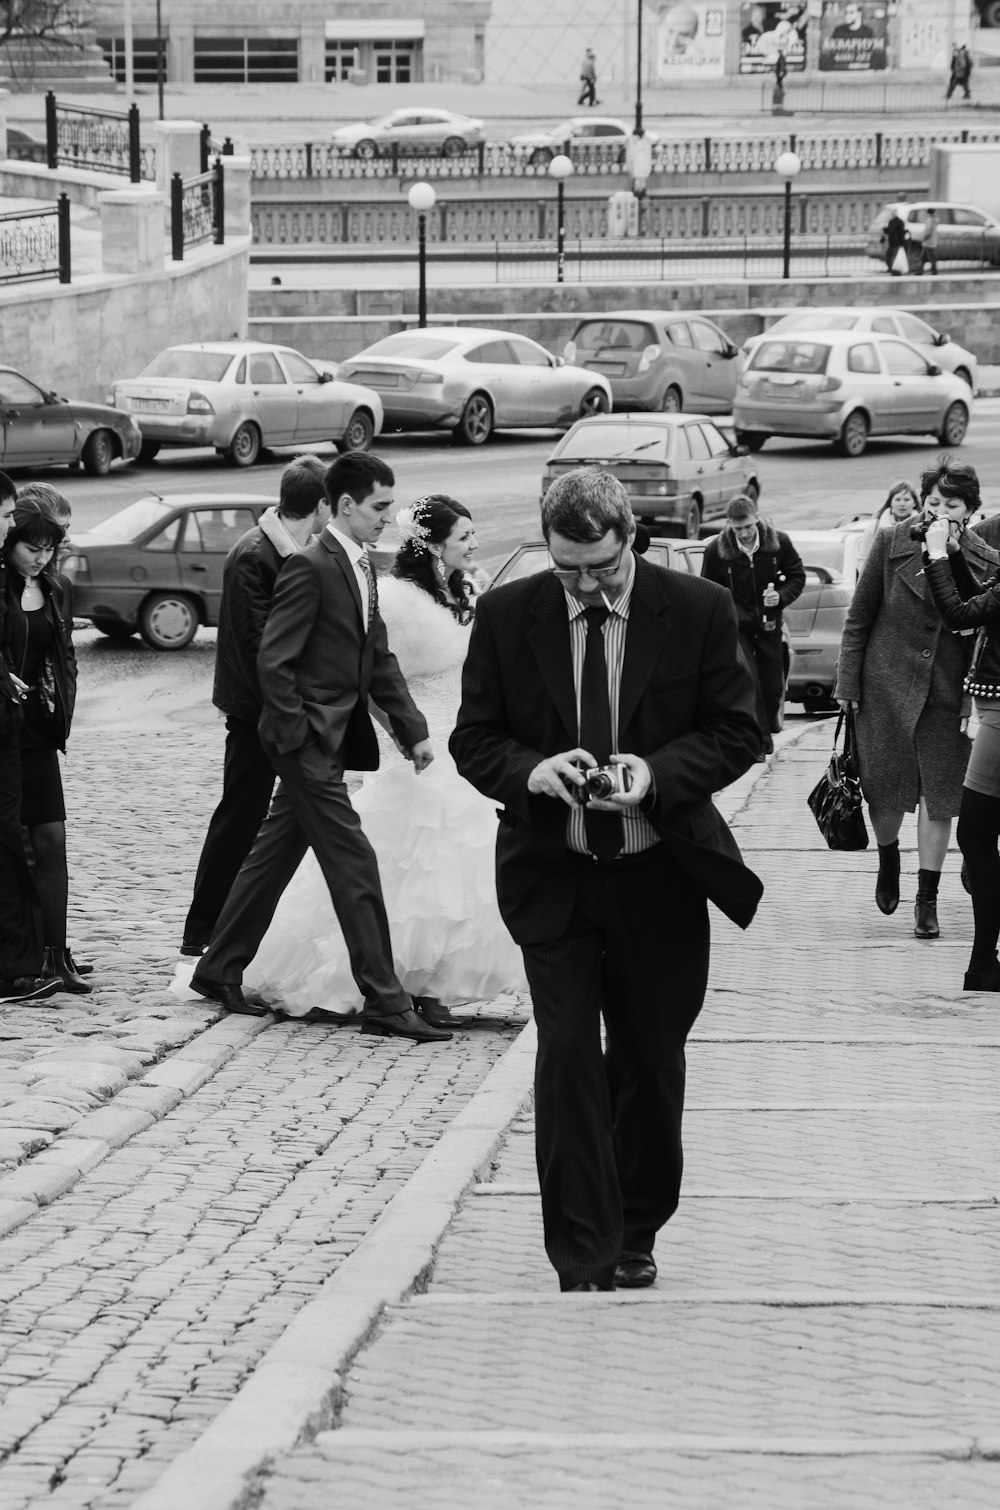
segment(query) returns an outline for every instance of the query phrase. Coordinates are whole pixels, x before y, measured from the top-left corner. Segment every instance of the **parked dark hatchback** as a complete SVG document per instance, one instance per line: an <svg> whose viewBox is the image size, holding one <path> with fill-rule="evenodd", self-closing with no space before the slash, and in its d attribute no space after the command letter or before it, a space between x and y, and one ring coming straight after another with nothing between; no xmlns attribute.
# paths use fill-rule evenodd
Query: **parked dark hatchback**
<svg viewBox="0 0 1000 1510"><path fill-rule="evenodd" d="M0 366L0 467L10 468L81 464L92 475L106 475L115 459L132 460L138 455L142 436L128 415L107 406L63 398L43 388L11 367Z"/></svg>
<svg viewBox="0 0 1000 1510"><path fill-rule="evenodd" d="M238 539L256 524L263 510L276 500L245 494L188 495L142 498L88 532L74 535L63 569L74 585L74 616L89 619L102 634L125 640L138 631L147 644L158 650L179 650L191 642L200 625L217 625L225 557Z"/></svg>

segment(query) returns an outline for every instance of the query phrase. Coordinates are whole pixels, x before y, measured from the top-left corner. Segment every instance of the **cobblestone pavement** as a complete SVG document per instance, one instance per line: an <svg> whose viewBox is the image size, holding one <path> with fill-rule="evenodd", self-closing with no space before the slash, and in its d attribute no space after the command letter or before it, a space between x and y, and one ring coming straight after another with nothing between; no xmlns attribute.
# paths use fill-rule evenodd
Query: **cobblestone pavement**
<svg viewBox="0 0 1000 1510"><path fill-rule="evenodd" d="M221 773L222 728L204 702L178 708L152 691L141 724L121 713L140 694L131 688L83 702L66 767L72 882L71 936L79 955L96 963L94 995L55 997L39 1007L0 1010L0 1382L0 1504L7 1510L44 1506L127 1507L224 1407L302 1306L343 1263L466 1103L527 1020L527 1005L510 998L477 1010L475 1025L440 1050L360 1036L355 1027L326 1028L226 1016L204 1005L181 1003L166 992L197 852Z"/></svg>
<svg viewBox="0 0 1000 1510"><path fill-rule="evenodd" d="M690 1047L685 1189L680 1211L658 1242L659 1282L651 1291L561 1298L542 1250L530 1110L523 1111L449 1223L427 1281L392 1306L346 1370L334 1423L270 1466L258 1485L260 1510L324 1510L334 1501L357 1510L501 1510L685 1506L690 1507L986 1507L1000 1502L1000 1261L996 1172L1000 1147L1000 1038L994 997L961 993L971 913L951 856L942 885L942 939L929 944L912 938L915 827L905 825L903 901L892 919L873 907L874 857L823 851L804 801L826 758L829 726L782 748L735 824L739 841L769 888L759 918L747 936L717 921L712 990Z"/></svg>

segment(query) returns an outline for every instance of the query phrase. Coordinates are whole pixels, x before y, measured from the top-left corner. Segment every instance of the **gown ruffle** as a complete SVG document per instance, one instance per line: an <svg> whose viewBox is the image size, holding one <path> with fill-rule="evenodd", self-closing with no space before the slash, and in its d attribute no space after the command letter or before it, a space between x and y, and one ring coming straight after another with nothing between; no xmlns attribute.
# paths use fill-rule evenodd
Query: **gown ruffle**
<svg viewBox="0 0 1000 1510"><path fill-rule="evenodd" d="M470 632L423 590L405 581L382 579L379 584L380 611L386 623L389 642L418 707L427 718L436 759L419 775L387 739L382 740L382 769L368 776L352 799L377 858L390 926L396 972L409 994L435 997L451 1006L527 990L521 955L500 918L495 891L496 806L460 777L446 746L459 704L461 672ZM360 1013L363 1001L351 974L346 947L318 864L310 850L285 893L260 948L244 976L244 986L296 1017L316 1007L344 1015Z"/></svg>

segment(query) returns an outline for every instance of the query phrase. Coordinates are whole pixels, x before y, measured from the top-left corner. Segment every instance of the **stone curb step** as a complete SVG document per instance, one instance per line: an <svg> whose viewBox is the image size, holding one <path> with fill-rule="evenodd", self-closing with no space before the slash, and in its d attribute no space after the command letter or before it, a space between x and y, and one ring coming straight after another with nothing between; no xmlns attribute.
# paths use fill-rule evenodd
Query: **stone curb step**
<svg viewBox="0 0 1000 1510"><path fill-rule="evenodd" d="M0 1237L6 1236L44 1206L71 1190L81 1177L136 1135L152 1126L209 1081L230 1060L270 1024L273 1020L227 1016L163 1059L115 1095L107 1104L87 1114L74 1123L71 1134L59 1137L53 1145L0 1179Z"/></svg>
<svg viewBox="0 0 1000 1510"><path fill-rule="evenodd" d="M877 1458L909 1456L955 1458L993 1458L1000 1449L1000 1440L941 1433L909 1438L811 1438L803 1436L769 1437L675 1433L592 1433L461 1430L433 1427L419 1431L389 1428L385 1431L343 1426L336 1433L337 1444L347 1450L353 1447L404 1452L458 1446L493 1454L537 1448L605 1451L620 1460L633 1452L653 1450L659 1453L720 1453L758 1457L795 1455L808 1457Z"/></svg>

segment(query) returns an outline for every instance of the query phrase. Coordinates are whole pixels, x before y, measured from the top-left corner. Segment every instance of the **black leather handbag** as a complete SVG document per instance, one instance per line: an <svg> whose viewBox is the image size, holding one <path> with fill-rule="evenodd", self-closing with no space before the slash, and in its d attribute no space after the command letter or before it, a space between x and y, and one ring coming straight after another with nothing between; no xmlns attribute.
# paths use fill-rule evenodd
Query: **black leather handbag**
<svg viewBox="0 0 1000 1510"><path fill-rule="evenodd" d="M854 711L849 707L846 714L842 711L837 723L833 750L827 770L806 799L829 849L845 851L865 850L868 846L869 838L863 813L863 798L860 781ZM846 722L843 751L838 750L841 731Z"/></svg>

